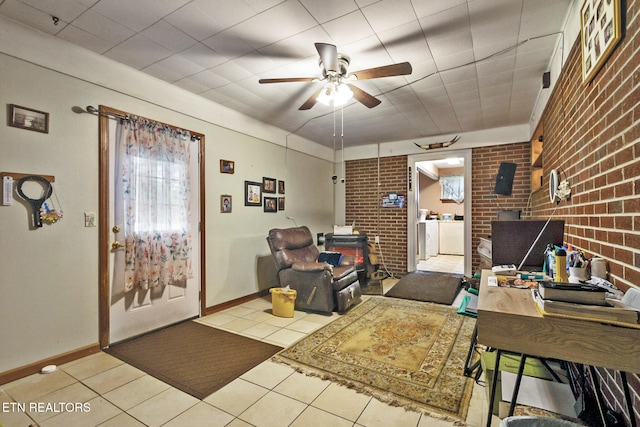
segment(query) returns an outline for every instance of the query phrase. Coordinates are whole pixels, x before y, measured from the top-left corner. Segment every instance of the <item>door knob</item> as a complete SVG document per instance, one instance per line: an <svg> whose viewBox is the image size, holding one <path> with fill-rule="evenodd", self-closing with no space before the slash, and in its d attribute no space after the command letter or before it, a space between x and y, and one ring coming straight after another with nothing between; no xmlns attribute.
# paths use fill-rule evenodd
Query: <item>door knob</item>
<svg viewBox="0 0 640 427"><path fill-rule="evenodd" d="M111 245L111 249L113 250L117 250L124 247L124 245L117 241L114 241Z"/></svg>

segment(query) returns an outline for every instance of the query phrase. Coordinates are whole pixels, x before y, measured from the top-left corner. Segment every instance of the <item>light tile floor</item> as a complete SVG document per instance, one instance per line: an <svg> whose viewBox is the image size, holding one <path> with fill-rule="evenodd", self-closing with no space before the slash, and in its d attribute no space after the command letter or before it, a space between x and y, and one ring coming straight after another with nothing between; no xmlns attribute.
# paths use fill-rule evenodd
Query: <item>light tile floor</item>
<svg viewBox="0 0 640 427"><path fill-rule="evenodd" d="M425 271L440 272L459 274L464 274L464 256L460 255L443 255L439 255L430 257L425 260L420 260L417 266L417 270Z"/></svg>
<svg viewBox="0 0 640 427"><path fill-rule="evenodd" d="M368 396L328 381L298 373L288 366L266 361L203 400L188 395L105 353L98 353L61 366L52 374L37 374L0 386L0 427L101 426L105 427L164 426L173 427L192 426L267 427L298 426L302 427L325 426L375 426L448 427L454 424L388 405ZM293 318L272 317L270 297L265 297L198 319L198 322L281 346L287 346L335 319L339 315L326 316L295 311ZM484 388L476 383L467 420L469 426L484 426L487 407ZM493 417L493 427L500 425L499 418ZM36 402L39 407L30 407L28 402ZM386 290L394 283L385 281Z"/></svg>

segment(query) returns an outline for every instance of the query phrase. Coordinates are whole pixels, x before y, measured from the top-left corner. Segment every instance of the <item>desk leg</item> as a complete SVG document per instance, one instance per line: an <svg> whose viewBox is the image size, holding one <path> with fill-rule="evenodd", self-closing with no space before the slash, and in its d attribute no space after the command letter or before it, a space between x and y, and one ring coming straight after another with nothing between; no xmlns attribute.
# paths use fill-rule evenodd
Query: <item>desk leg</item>
<svg viewBox="0 0 640 427"><path fill-rule="evenodd" d="M497 349L493 374L493 379L491 387L489 402L489 407L487 417L487 422L486 427L491 427L492 416L495 397L499 372L500 363L500 359L502 352L501 350Z"/></svg>
<svg viewBox="0 0 640 427"><path fill-rule="evenodd" d="M626 401L628 414L630 418L631 427L636 427L637 425L635 417L635 411L634 413L633 403L629 388L627 379L626 372L622 371L620 373L624 392Z"/></svg>
<svg viewBox="0 0 640 427"><path fill-rule="evenodd" d="M527 356L525 354L521 354L519 366L515 384L513 392L508 416L512 416L514 412L520 387L525 365L526 365L526 360Z"/></svg>
<svg viewBox="0 0 640 427"><path fill-rule="evenodd" d="M472 364L471 363L474 354L477 341L477 325L476 325L473 332L469 349L465 363L464 374L465 376L470 377L474 370L479 369L480 365L480 360Z"/></svg>
<svg viewBox="0 0 640 427"><path fill-rule="evenodd" d="M597 382L596 376L597 374L595 368L589 364L589 370L592 388L595 395L596 400L598 407L599 412L603 426L607 426L605 414L605 405L599 385Z"/></svg>

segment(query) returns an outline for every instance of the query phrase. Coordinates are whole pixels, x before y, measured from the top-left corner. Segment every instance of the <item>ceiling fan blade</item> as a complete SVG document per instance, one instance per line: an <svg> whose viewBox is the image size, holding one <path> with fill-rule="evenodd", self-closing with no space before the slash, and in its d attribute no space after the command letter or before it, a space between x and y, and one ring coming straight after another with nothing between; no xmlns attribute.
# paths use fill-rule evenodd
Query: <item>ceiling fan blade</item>
<svg viewBox="0 0 640 427"><path fill-rule="evenodd" d="M310 78L301 77L297 78L278 78L260 79L259 82L261 84L273 83L294 82L311 82L315 80L317 80L317 78Z"/></svg>
<svg viewBox="0 0 640 427"><path fill-rule="evenodd" d="M408 62L401 63L378 67L366 69L350 73L350 75L355 75L358 80L362 80L385 77L404 75L412 74L412 65Z"/></svg>
<svg viewBox="0 0 640 427"><path fill-rule="evenodd" d="M322 87L321 87L313 93L311 97L306 100L299 108L299 110L308 110L312 108L316 103L319 95L324 88Z"/></svg>
<svg viewBox="0 0 640 427"><path fill-rule="evenodd" d="M358 101L364 105L369 108L373 108L381 103L381 101L358 87L351 84L347 84L353 92L353 97Z"/></svg>
<svg viewBox="0 0 640 427"><path fill-rule="evenodd" d="M321 60L324 68L326 72L338 72L338 59L337 48L335 45L323 43L315 43L315 45Z"/></svg>

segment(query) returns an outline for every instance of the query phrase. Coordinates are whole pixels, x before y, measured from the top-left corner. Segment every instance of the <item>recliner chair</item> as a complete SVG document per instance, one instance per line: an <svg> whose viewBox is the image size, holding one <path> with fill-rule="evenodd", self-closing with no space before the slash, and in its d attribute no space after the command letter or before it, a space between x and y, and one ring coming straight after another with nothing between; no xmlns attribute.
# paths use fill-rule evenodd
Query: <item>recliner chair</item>
<svg viewBox="0 0 640 427"><path fill-rule="evenodd" d="M330 313L335 310L341 313L360 301L361 291L356 270L354 257L345 256L337 267L325 262L318 262L319 251L314 243L312 235L308 227L302 226L285 229L271 229L267 238L268 243L277 268L277 279L280 286L295 289L297 293L295 308L304 311L312 311Z"/></svg>

